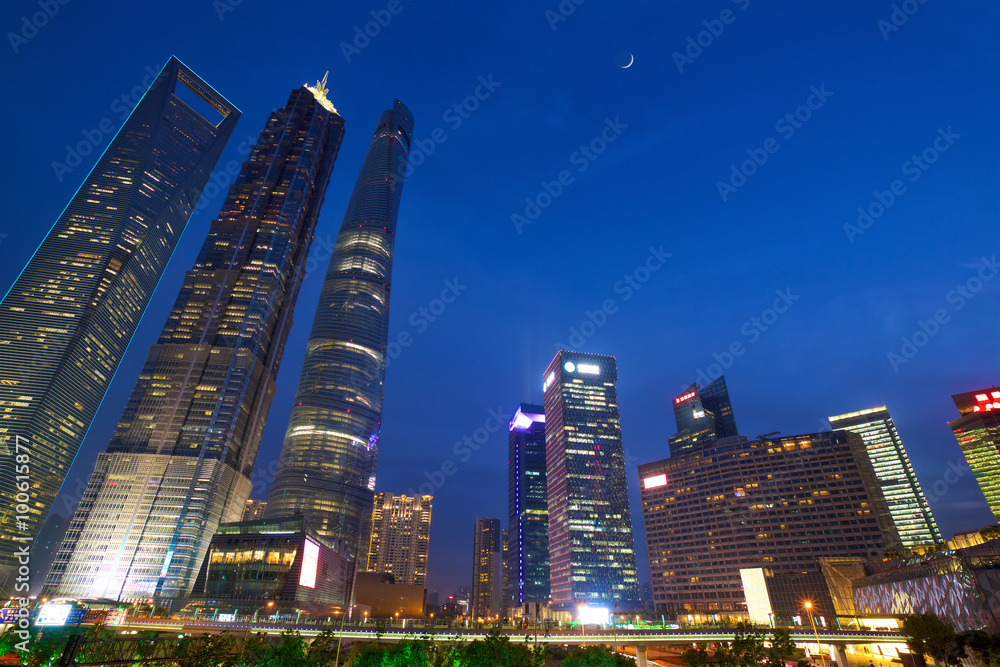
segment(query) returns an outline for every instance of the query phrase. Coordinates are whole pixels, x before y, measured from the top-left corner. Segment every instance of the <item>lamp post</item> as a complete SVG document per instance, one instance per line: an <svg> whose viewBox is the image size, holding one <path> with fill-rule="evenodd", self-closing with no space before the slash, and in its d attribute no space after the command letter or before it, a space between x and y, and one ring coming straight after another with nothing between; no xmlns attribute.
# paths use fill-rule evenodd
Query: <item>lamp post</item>
<svg viewBox="0 0 1000 667"><path fill-rule="evenodd" d="M611 617L611 620L613 628L614 644L613 642L612 652L615 652L617 647L617 627L615 623L615 614L613 610ZM619 604L615 602L614 609L615 610L619 609Z"/></svg>
<svg viewBox="0 0 1000 667"><path fill-rule="evenodd" d="M242 657L245 651L247 641L249 635L251 622L248 622L245 632L243 640L243 645L241 649L240 656ZM255 621L258 612L262 609L273 607L274 603L273 601L269 601L267 604L260 607L255 610L253 617Z"/></svg>
<svg viewBox="0 0 1000 667"><path fill-rule="evenodd" d="M586 649L586 644L585 625L583 615L583 610L586 605L582 602L578 604L578 617L580 621L582 638L583 638L582 646Z"/></svg>
<svg viewBox="0 0 1000 667"><path fill-rule="evenodd" d="M818 633L812 611L812 602L807 601L803 604L808 613L817 643L817 651L819 654L823 667L826 667L825 657L823 656L819 641Z"/></svg>

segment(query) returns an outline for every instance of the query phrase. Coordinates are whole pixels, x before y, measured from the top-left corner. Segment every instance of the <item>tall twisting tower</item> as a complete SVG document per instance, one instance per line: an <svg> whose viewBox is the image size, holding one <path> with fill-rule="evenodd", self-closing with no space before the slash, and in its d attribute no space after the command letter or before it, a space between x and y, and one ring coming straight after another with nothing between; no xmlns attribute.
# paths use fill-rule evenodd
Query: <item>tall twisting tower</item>
<svg viewBox="0 0 1000 667"><path fill-rule="evenodd" d="M397 218L413 124L412 114L398 99L391 108L382 113L355 186L331 258L313 324L274 483L271 488L265 518L302 513L315 530L352 558L365 558L364 545L359 552L373 508L377 451L383 396L393 250Z"/></svg>

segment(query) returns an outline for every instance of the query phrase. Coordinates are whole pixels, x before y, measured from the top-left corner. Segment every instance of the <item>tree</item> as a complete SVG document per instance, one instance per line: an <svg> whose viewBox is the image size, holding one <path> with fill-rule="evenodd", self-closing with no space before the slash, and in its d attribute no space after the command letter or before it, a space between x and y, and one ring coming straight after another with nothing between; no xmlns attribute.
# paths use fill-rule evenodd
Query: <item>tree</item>
<svg viewBox="0 0 1000 667"><path fill-rule="evenodd" d="M493 629L484 640L476 640L464 646L459 652L459 664L463 667L544 667L544 649L538 646L531 648L524 644L514 644L510 642L510 638Z"/></svg>
<svg viewBox="0 0 1000 667"><path fill-rule="evenodd" d="M741 622L736 625L736 630L733 641L728 646L717 651L716 655L723 667L756 667L762 664L766 653L765 648L766 635L756 629L752 624Z"/></svg>
<svg viewBox="0 0 1000 667"><path fill-rule="evenodd" d="M429 667L433 652L428 642L409 640L405 640L393 645L384 645L373 642L353 647L347 664L353 667Z"/></svg>
<svg viewBox="0 0 1000 667"><path fill-rule="evenodd" d="M909 636L906 643L911 652L924 658L929 655L933 658L938 667L943 667L947 665L958 665L960 661L966 654L965 647L959 642L952 626L938 618L935 614L928 613L909 617L904 620L902 626L903 632Z"/></svg>
<svg viewBox="0 0 1000 667"><path fill-rule="evenodd" d="M707 651L707 644L703 643L699 643L696 647L689 648L681 654L680 659L690 667L705 667L710 661L710 657Z"/></svg>
<svg viewBox="0 0 1000 667"><path fill-rule="evenodd" d="M605 646L590 646L572 653L569 658L563 661L561 667L634 667L636 663L632 658L611 652Z"/></svg>
<svg viewBox="0 0 1000 667"><path fill-rule="evenodd" d="M795 645L791 638L790 631L779 628L772 631L771 646L767 650L766 654L768 663L775 667L783 667L787 659L791 658L795 653Z"/></svg>

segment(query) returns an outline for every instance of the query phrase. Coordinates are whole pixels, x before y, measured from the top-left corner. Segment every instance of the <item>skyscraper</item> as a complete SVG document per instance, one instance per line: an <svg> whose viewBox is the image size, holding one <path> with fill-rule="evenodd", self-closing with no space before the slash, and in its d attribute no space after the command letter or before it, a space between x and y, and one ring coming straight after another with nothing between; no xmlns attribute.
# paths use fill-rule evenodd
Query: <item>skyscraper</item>
<svg viewBox="0 0 1000 667"><path fill-rule="evenodd" d="M500 520L492 518L477 517L474 531L473 577L470 611L473 618L485 618L500 614L501 558L501 537Z"/></svg>
<svg viewBox="0 0 1000 667"><path fill-rule="evenodd" d="M527 602L545 603L549 597L548 510L546 491L545 415L543 406L521 403L509 422L508 484L508 512L507 547L504 553L504 570L505 576L504 607L519 606Z"/></svg>
<svg viewBox="0 0 1000 667"><path fill-rule="evenodd" d="M942 538L929 506L886 406L873 408L829 417L831 427L836 430L848 430L860 435L864 441L891 515L898 531L904 547L931 545L941 542Z"/></svg>
<svg viewBox="0 0 1000 667"><path fill-rule="evenodd" d="M352 559L365 557L361 543L367 533L372 511L384 383L392 263L396 224L413 124L412 114L398 99L381 116L346 211L331 258L313 324L274 483L270 489L266 518L303 513L320 535L342 546Z"/></svg>
<svg viewBox="0 0 1000 667"><path fill-rule="evenodd" d="M901 545L861 436L850 432L841 431L754 440L735 435L692 453L638 466L640 494L656 611L665 612L719 614L746 611L741 568L763 568L774 575L818 573L820 557L881 557L887 549L898 549Z"/></svg>
<svg viewBox="0 0 1000 667"><path fill-rule="evenodd" d="M1000 521L1000 388L994 387L987 389L953 395L953 400L961 416L949 424L959 445L994 516Z"/></svg>
<svg viewBox="0 0 1000 667"><path fill-rule="evenodd" d="M87 433L149 301L211 173L240 116L239 111L176 58L170 58L57 220L0 305L0 464L0 590L10 589L9 570L16 568L14 537L36 537ZM30 451L31 496L26 512L16 512L15 454ZM220 117L209 120L187 105L198 97Z"/></svg>
<svg viewBox="0 0 1000 667"><path fill-rule="evenodd" d="M427 572L432 503L432 495L410 496L382 492L376 493L372 512L370 538L367 548L367 564L366 571L393 575L396 584L407 585L425 585Z"/></svg>
<svg viewBox="0 0 1000 667"><path fill-rule="evenodd" d="M724 437L738 435L724 376L720 377L703 388L695 382L679 396L673 399L675 418L678 432L669 438L670 456L681 456L707 446Z"/></svg>
<svg viewBox="0 0 1000 667"><path fill-rule="evenodd" d="M638 597L638 583L616 387L617 373L615 357L575 352L559 351L546 370L543 383L546 451L546 482L548 499L550 594L555 604L595 603L609 606L618 601L635 602Z"/></svg>
<svg viewBox="0 0 1000 667"><path fill-rule="evenodd" d="M343 121L327 98L323 83L293 90L285 107L271 115L214 221L192 269L187 274L161 335L151 349L107 451L102 453L45 585L46 594L133 600L151 597L180 597L189 593L218 524L239 521L251 488L250 476L275 388L275 383L316 223L343 134Z"/></svg>

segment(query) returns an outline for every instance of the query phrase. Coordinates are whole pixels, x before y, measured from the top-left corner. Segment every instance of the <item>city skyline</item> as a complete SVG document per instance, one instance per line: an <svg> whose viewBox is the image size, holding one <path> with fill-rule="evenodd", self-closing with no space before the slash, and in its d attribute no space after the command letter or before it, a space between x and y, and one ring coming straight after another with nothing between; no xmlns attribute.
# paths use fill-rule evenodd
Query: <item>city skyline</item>
<svg viewBox="0 0 1000 667"><path fill-rule="evenodd" d="M690 64L675 59L722 9L709 1L676 7L583 5L553 29L542 7L419 6L411 3L349 60L340 48L371 20L370 7L352 3L263 17L250 4L181 2L174 8L64 6L35 37L8 52L3 78L14 100L71 99L73 107L12 105L0 113L12 132L4 184L12 220L40 221L0 230L0 283L9 287L111 137L106 132L141 95L132 91L174 53L244 111L241 120L170 264L55 506L60 517L71 515L99 451L107 445L145 359L224 194L229 162L244 161L240 148L293 86L329 73L330 96L347 122L344 143L320 222L254 475L252 497L266 499L287 424L325 266L370 138L371 123L394 96L404 100L419 120L399 226L377 491L433 489L435 511L428 585L443 592L471 579L467 533L476 515L506 517L506 420L520 402L542 402L539 374L560 344L617 357L623 442L636 542L642 544L636 465L667 456L666 434L674 432L671 401L694 381L704 385L724 374L743 434L820 432L825 416L888 404L943 535L994 522L947 424L958 416L949 396L998 383L993 341L997 281L992 279L1000 134L990 111L997 105L996 8L981 2L957 8L926 3L899 30L884 34L876 25L892 13L888 2L796 7L789 17L754 2ZM0 23L15 33L38 6L18 0L0 12ZM246 43L286 44L281 59ZM635 54L627 70L614 60L620 50ZM717 183L744 182L722 199ZM639 547L639 582L649 579L644 555ZM532 220L516 228L512 214Z"/></svg>

